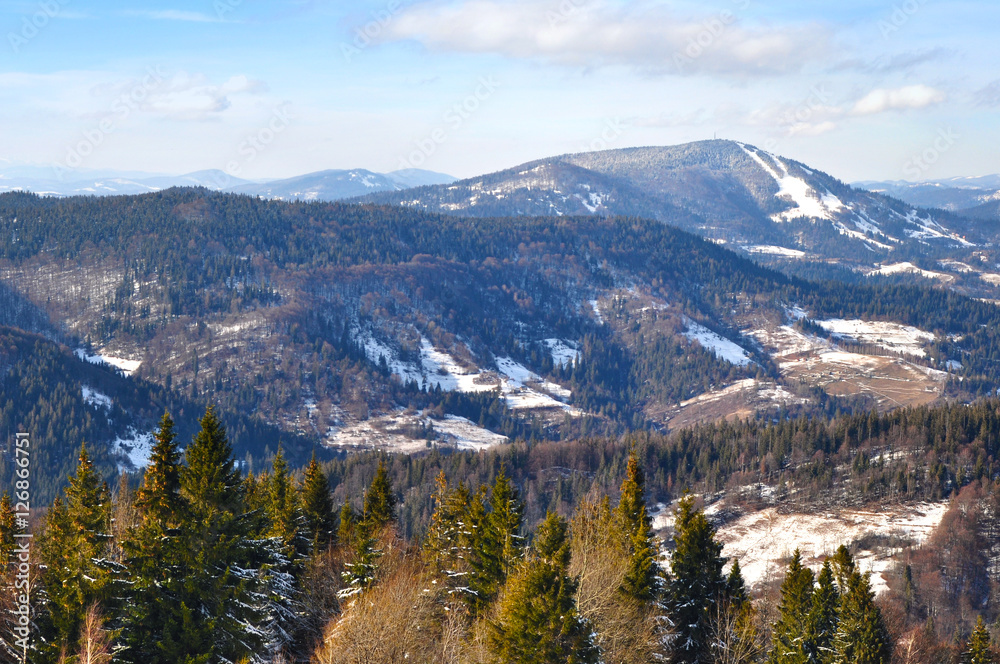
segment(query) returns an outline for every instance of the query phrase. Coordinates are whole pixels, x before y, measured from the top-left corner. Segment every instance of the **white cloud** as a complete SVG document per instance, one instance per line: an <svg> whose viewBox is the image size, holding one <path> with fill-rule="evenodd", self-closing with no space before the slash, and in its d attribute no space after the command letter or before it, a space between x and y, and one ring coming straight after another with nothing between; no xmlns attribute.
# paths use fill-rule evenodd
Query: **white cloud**
<svg viewBox="0 0 1000 664"><path fill-rule="evenodd" d="M946 98L945 93L932 87L921 84L892 89L886 89L882 88L873 90L854 104L852 111L853 115L870 115L892 110L920 109L943 102Z"/></svg>
<svg viewBox="0 0 1000 664"><path fill-rule="evenodd" d="M779 27L742 27L738 8L698 19L678 17L662 6L647 5L631 10L599 0L583 4L583 0L567 0L561 3L540 3L534 0L433 0L410 7L391 19L379 36L380 41L414 40L435 51L471 53L495 53L513 58L534 59L565 65L592 67L623 65L654 73L744 75L778 74L798 70L806 63L824 56L830 48L830 33L816 24Z"/></svg>
<svg viewBox="0 0 1000 664"><path fill-rule="evenodd" d="M183 72L168 72L159 67L150 67L144 74L126 78L111 72L85 71L71 71L40 74L13 72L0 74L0 103L10 104L15 98L20 107L61 117L91 122L122 114L125 110L176 120L203 120L215 118L232 107L235 97L261 96L267 89L265 83L238 74L220 83L213 82L203 74Z"/></svg>
<svg viewBox="0 0 1000 664"><path fill-rule="evenodd" d="M203 75L192 75L182 72L175 75L161 85L153 89L150 95L141 104L141 110L173 119L186 120L201 120L210 118L230 108L232 95L255 94L264 90L265 86L261 82L250 79L242 75L232 77L220 85L212 84Z"/></svg>

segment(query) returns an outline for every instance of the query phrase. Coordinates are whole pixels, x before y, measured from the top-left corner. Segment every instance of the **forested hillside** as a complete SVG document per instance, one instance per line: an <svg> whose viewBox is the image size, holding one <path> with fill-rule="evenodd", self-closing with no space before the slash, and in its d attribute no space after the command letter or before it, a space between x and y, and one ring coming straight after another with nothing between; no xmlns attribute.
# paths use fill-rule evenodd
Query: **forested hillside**
<svg viewBox="0 0 1000 664"><path fill-rule="evenodd" d="M191 403L216 403L223 413L243 413L245 425L232 420L240 454L265 460L276 444L251 431L280 430L292 463L303 463L316 442L340 450L372 448L408 450L482 448L507 439L562 440L591 435L674 428L738 413L742 417L892 408L993 394L999 384L1000 309L942 289L795 280L659 221L619 217L465 219L391 207L279 202L193 189L176 189L137 197L47 199L20 193L0 195L0 272L10 291L3 309L7 323L39 332L79 353L136 367L128 382L144 381ZM74 425L51 443L71 446L92 435L96 460L115 444L109 428ZM148 408L119 415L148 440L153 421ZM38 421L29 404L9 410L11 427ZM50 468L53 483L67 471L65 464Z"/></svg>

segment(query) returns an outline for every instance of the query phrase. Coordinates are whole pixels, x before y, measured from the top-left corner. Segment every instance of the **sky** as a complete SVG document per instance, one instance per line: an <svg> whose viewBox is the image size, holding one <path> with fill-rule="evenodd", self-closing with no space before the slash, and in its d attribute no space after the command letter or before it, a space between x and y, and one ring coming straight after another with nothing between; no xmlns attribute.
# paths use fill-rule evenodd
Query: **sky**
<svg viewBox="0 0 1000 664"><path fill-rule="evenodd" d="M843 180L919 180L996 173L1000 130L1000 76L994 64L1000 59L1000 4L989 0L711 0L664 2L617 0L185 0L136 4L83 0L0 1L0 173L50 173L64 179L99 170L178 174L211 168L249 179L287 177L324 169L365 168L380 172L419 167L465 178L556 154L647 145L670 145L718 137L744 141L819 168Z"/></svg>

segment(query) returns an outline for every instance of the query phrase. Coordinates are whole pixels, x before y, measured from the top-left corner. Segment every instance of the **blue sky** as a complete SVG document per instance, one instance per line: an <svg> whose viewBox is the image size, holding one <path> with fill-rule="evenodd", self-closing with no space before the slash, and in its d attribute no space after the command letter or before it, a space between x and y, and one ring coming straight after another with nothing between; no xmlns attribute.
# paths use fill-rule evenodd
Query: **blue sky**
<svg viewBox="0 0 1000 664"><path fill-rule="evenodd" d="M381 172L414 165L463 177L500 169L536 158L591 149L670 144L719 137L740 139L816 166L842 179L929 179L997 172L1000 97L999 4L982 0L809 1L711 0L696 2L632 2L620 0L385 0L354 2L315 0L205 0L134 5L83 0L0 1L0 172L22 164L68 173L99 168L176 174L215 167L248 178L284 177L327 168L367 168Z"/></svg>

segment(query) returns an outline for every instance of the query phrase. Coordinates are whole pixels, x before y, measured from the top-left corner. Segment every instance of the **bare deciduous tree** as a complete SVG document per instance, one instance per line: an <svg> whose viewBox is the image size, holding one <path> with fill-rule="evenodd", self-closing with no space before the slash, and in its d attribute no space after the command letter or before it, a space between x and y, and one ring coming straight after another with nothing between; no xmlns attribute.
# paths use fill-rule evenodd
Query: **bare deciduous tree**
<svg viewBox="0 0 1000 664"><path fill-rule="evenodd" d="M112 636L105 628L103 615L98 604L94 602L88 609L82 622L76 664L110 664L112 657Z"/></svg>

